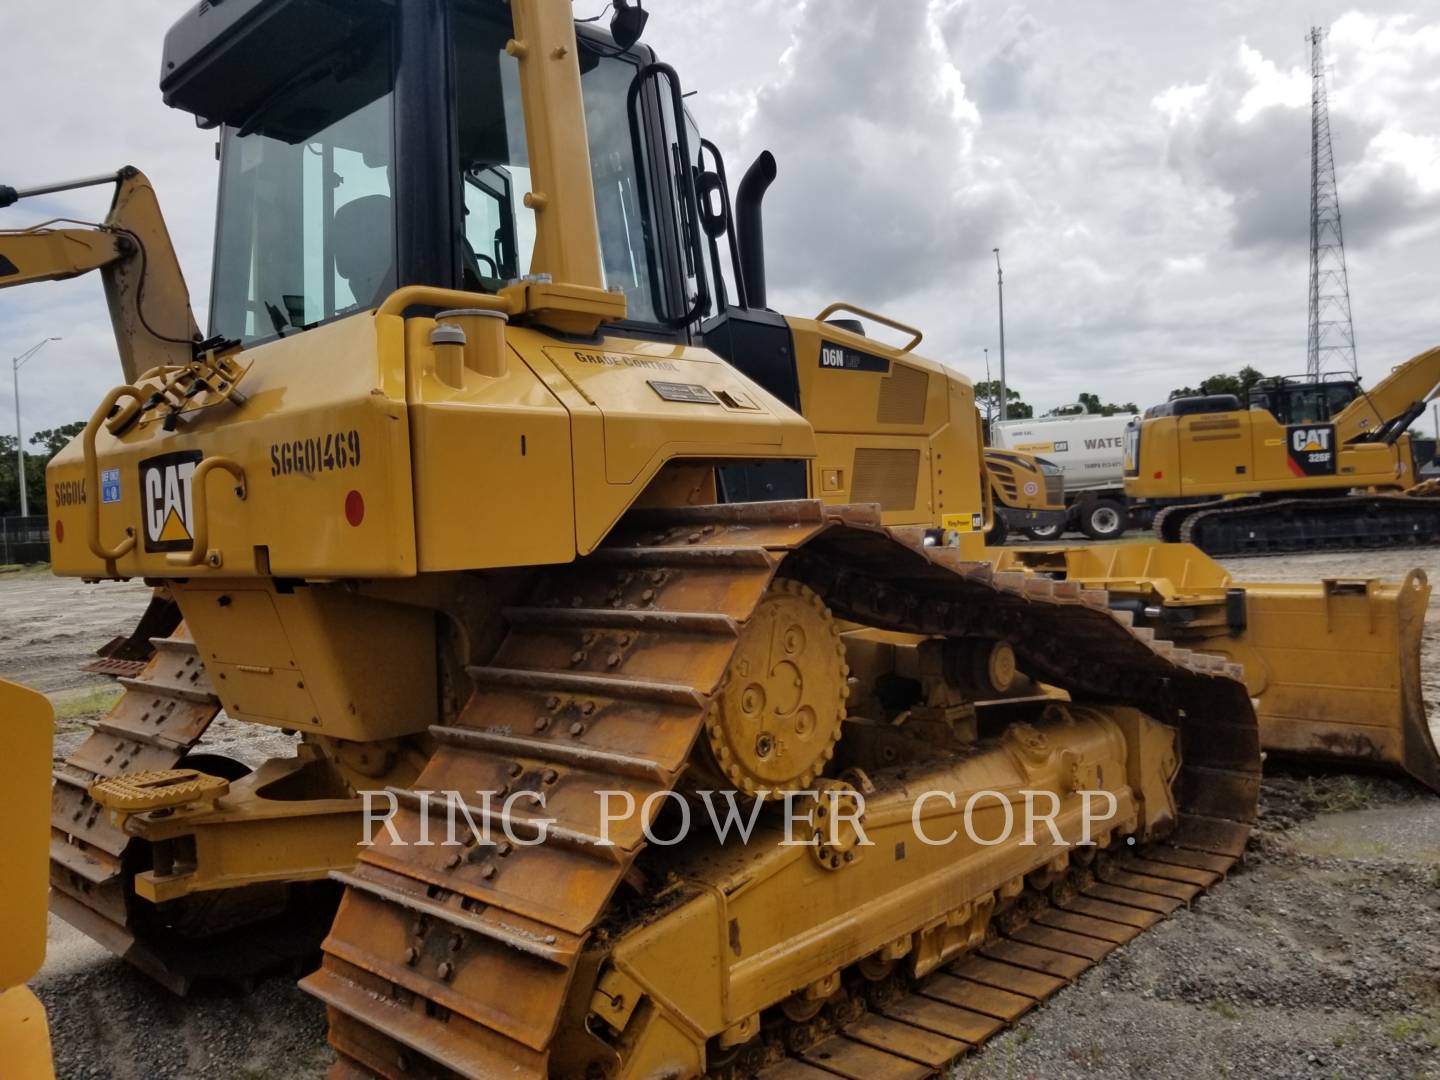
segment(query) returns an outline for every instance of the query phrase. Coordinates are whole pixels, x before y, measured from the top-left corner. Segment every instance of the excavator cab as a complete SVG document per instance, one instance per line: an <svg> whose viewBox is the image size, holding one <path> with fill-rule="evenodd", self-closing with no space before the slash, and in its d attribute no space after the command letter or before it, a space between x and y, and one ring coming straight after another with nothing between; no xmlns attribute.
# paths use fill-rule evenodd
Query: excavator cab
<svg viewBox="0 0 1440 1080"><path fill-rule="evenodd" d="M1267 410L1284 426L1326 423L1339 414L1361 395L1360 385L1354 378L1330 376L1319 381L1306 377L1279 377L1260 381L1249 391L1249 408Z"/></svg>

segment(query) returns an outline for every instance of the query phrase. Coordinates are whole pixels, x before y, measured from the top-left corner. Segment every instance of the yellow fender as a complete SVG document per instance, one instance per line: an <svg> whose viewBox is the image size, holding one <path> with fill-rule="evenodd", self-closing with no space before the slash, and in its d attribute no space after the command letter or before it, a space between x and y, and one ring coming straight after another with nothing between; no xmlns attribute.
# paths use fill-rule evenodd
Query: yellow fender
<svg viewBox="0 0 1440 1080"><path fill-rule="evenodd" d="M38 971L45 957L47 907L50 780L54 714L45 696L0 679L0 760L7 764L5 782L0 785L0 820L7 822L7 837L0 869L0 925L6 929L0 937L0 1047L4 1048L3 1072L20 1080L53 1080L54 1072L45 1009L24 983Z"/></svg>

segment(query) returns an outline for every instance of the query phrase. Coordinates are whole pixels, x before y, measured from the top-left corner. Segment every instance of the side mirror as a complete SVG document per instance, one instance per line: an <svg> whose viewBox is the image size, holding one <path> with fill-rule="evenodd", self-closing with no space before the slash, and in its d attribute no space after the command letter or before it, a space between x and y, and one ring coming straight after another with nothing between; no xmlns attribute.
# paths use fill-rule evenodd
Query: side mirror
<svg viewBox="0 0 1440 1080"><path fill-rule="evenodd" d="M649 17L649 13L639 6L640 0L636 0L636 6L632 7L629 0L614 0L614 12L610 25L610 32L618 48L622 51L628 50L639 41Z"/></svg>

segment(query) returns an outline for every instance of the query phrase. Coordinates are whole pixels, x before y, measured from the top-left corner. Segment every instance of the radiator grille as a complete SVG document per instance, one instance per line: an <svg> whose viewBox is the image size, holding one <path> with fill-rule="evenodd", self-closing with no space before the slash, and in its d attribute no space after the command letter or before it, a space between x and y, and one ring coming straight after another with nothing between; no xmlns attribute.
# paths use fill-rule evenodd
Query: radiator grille
<svg viewBox="0 0 1440 1080"><path fill-rule="evenodd" d="M1047 504L1056 507L1064 507L1064 479L1062 474L1046 474L1045 481Z"/></svg>
<svg viewBox="0 0 1440 1080"><path fill-rule="evenodd" d="M878 503L883 511L915 509L921 456L919 450L868 448L856 449L853 466L853 479L850 497L854 503Z"/></svg>
<svg viewBox="0 0 1440 1080"><path fill-rule="evenodd" d="M877 422L885 424L922 424L925 418L929 381L929 375L923 370L897 363L893 367L892 374L881 382L877 416Z"/></svg>
<svg viewBox="0 0 1440 1080"><path fill-rule="evenodd" d="M1009 465L991 458L986 461L987 469L993 481L998 485L1005 497L1012 502L1018 498L1018 482L1013 468Z"/></svg>

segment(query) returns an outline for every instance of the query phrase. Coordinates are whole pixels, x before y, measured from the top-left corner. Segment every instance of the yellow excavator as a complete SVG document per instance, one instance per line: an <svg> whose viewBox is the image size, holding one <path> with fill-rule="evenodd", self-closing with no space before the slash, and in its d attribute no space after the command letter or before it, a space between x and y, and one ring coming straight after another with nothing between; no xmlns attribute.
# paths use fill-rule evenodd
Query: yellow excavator
<svg viewBox="0 0 1440 1080"><path fill-rule="evenodd" d="M930 1076L1212 884L1241 857L1257 805L1261 713L1315 733L1345 730L1350 705L1372 698L1369 760L1399 765L1415 731L1424 576L1397 585L1235 586L1193 547L1135 546L1138 563L1105 565L1065 551L986 548L995 504L970 383L915 352L920 332L847 304L795 319L767 309L759 206L776 164L764 154L731 197L722 158L687 117L679 77L638 41L643 11L617 2L611 33L575 21L565 0L233 0L191 9L166 38L162 93L217 131L222 166L209 338L199 334L149 183L125 169L106 224L0 233L11 283L98 269L105 278L125 376L47 473L55 572L84 579L144 578L161 589L119 702L54 774L51 852L52 909L174 989L303 957L324 931L324 962L303 984L328 1006L338 1076ZM252 769L205 751L204 731L220 712L290 736L295 750ZM1038 843L1005 827L1034 799L1054 807ZM724 795L750 829L693 829ZM897 347L858 332L855 316L906 335Z"/></svg>
<svg viewBox="0 0 1440 1080"><path fill-rule="evenodd" d="M1247 554L1424 544L1440 542L1440 504L1433 485L1420 483L1408 429L1440 390L1440 347L1413 357L1368 391L1354 377L1264 379L1249 391L1247 404L1228 394L1181 398L1152 408L1126 430L1126 495L1162 506L1155 518L1155 529L1163 540L1189 542L1212 554Z"/></svg>
<svg viewBox="0 0 1440 1080"><path fill-rule="evenodd" d="M0 945L0 1045L5 1052L4 1074L26 1080L52 1080L54 1072L46 1015L38 999L23 984L39 970L46 950L46 877L49 789L48 778L52 751L53 713L44 696L0 679L0 756L9 771L6 782L0 789L0 810L8 824L3 860L3 885L0 889L0 916L7 931Z"/></svg>

